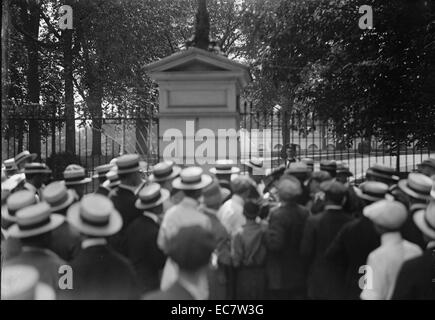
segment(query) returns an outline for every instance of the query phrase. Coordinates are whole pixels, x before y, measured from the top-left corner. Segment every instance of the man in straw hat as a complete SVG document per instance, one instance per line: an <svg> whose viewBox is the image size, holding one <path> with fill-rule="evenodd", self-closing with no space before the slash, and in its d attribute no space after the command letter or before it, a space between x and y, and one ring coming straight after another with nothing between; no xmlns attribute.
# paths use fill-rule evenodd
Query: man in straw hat
<svg viewBox="0 0 435 320"><path fill-rule="evenodd" d="M85 169L81 166L76 164L72 164L67 166L63 173L64 179L65 184L67 188L74 191L75 193L76 200L80 200L85 193L85 186L91 182L91 178L87 176Z"/></svg>
<svg viewBox="0 0 435 320"><path fill-rule="evenodd" d="M107 179L107 173L115 166L112 164L106 164L95 167L95 171L96 172L92 177L93 179L97 179L99 185L96 191L94 192L97 194L101 194L107 196L109 195L110 189L105 186L104 183Z"/></svg>
<svg viewBox="0 0 435 320"><path fill-rule="evenodd" d="M387 300L391 299L394 289L397 276L402 265L405 261L416 257L422 254L422 250L416 245L403 239L399 231L401 227L406 220L408 215L406 207L401 203L397 201L387 200L381 200L364 208L363 214L374 222L376 229L381 236L381 245L369 254L366 265L370 267L372 271L372 286L363 289L360 297L364 300Z"/></svg>
<svg viewBox="0 0 435 320"><path fill-rule="evenodd" d="M36 268L40 274L40 280L56 290L59 290L59 268L67 263L49 249L52 231L59 227L65 220L63 216L55 214L51 214L50 207L46 202L41 202L36 204L28 206L16 212L16 223L11 226L8 230L10 237L16 238L20 239L22 246L21 252L18 256L6 261L6 265L19 265L23 264L32 266Z"/></svg>
<svg viewBox="0 0 435 320"><path fill-rule="evenodd" d="M163 204L169 197L169 191L160 187L158 183L151 183L140 190L135 205L137 209L141 210L142 214L130 223L126 230L125 247L126 245L125 255L131 262L135 270L138 277L141 294L158 289L160 284L160 279L159 275L163 268L166 260L166 256L157 245L157 238L163 213Z"/></svg>
<svg viewBox="0 0 435 320"><path fill-rule="evenodd" d="M122 228L122 217L114 207L112 202L107 197L97 194L89 194L84 196L80 202L76 203L69 208L67 215L68 222L82 234L84 238L81 245L82 249L80 252L70 264L74 274L74 286L73 290L64 290L65 298L70 299L96 299L103 300L107 299L111 300L138 299L137 280L134 271L129 261L108 246L106 238L115 234Z"/></svg>
<svg viewBox="0 0 435 320"><path fill-rule="evenodd" d="M34 163L29 163L25 164L23 171L26 177L26 181L23 187L25 189L33 192L37 195L38 199L41 199L41 194L44 187L44 183L48 180L48 177L52 172L45 163L38 163L32 162Z"/></svg>
<svg viewBox="0 0 435 320"><path fill-rule="evenodd" d="M339 281L338 276L332 265L325 257L325 253L334 238L342 227L348 222L352 220L351 215L343 210L343 206L346 196L346 187L341 183L335 180L331 180L322 183L320 187L325 194L325 207L323 212L308 218L305 227L301 245L301 253L307 260L310 265L307 284L308 286L308 297L315 299L334 299L339 298L339 292L334 290L337 281Z"/></svg>
<svg viewBox="0 0 435 320"><path fill-rule="evenodd" d="M40 275L37 269L31 266L25 265L14 265L12 266L6 266L2 269L1 276L1 281L2 285L1 296L1 300L55 300L56 296L55 291L49 286L39 281Z"/></svg>
<svg viewBox="0 0 435 320"><path fill-rule="evenodd" d="M167 252L172 261L176 264L179 271L175 280L168 288L153 292L145 297L146 300L207 300L209 296L207 280L207 272L211 255L215 247L215 240L211 231L198 225L192 225L180 228L174 236L167 242Z"/></svg>
<svg viewBox="0 0 435 320"><path fill-rule="evenodd" d="M53 230L49 247L53 251L66 261L71 261L77 254L80 249L80 245L81 241L79 233L69 225L69 223L65 220L57 229ZM45 201L50 205L50 209L52 213L66 216L68 208L76 201L73 190L68 190L62 181L56 181L51 183L44 189L43 194L44 201Z"/></svg>
<svg viewBox="0 0 435 320"><path fill-rule="evenodd" d="M230 298L228 273L231 265L231 259L230 246L231 240L229 235L225 228L217 217L217 213L223 201L229 194L229 190L220 187L218 180L214 179L212 183L203 190L203 203L200 208L200 211L204 213L210 220L211 226L211 230L215 238L216 248L212 256L212 267L209 272L209 282L210 300L222 300Z"/></svg>
<svg viewBox="0 0 435 320"><path fill-rule="evenodd" d="M18 172L18 169L15 163L15 159L13 158L9 158L11 159L7 159L3 162L4 164L4 169L7 177L10 177Z"/></svg>
<svg viewBox="0 0 435 320"><path fill-rule="evenodd" d="M326 251L326 257L341 276L341 280L337 282L337 286L335 290L342 293L341 299L358 299L361 293L361 289L359 285L361 275L357 271L367 260L368 255L380 245L380 236L376 231L373 222L362 214L362 209L367 206L378 201L385 199L389 188L386 184L375 181L366 181L359 186L356 190L357 195L361 201L362 208L356 219L345 224Z"/></svg>
<svg viewBox="0 0 435 320"><path fill-rule="evenodd" d="M171 195L169 199L164 202L164 210L165 212L171 207L175 204L179 203L183 196L182 192L173 188L172 185L172 181L180 175L181 168L172 161L164 161L157 164L153 167L151 175L149 177L149 181L158 183L163 188L169 191Z"/></svg>
<svg viewBox="0 0 435 320"><path fill-rule="evenodd" d="M215 167L210 169L210 172L215 175L218 180L221 187L227 189L231 191L231 184L232 176L236 175L240 173L240 169L238 167L234 166L234 164L233 160L229 159L220 159L216 161Z"/></svg>
<svg viewBox="0 0 435 320"><path fill-rule="evenodd" d="M308 211L297 203L297 200L302 191L301 185L299 180L293 177L289 177L280 180L278 187L278 192L280 205L271 211L269 217L269 225L266 234L267 245L269 257L267 266L269 298L278 299L304 298L306 290L306 267L300 253L300 248L304 226L309 215Z"/></svg>
<svg viewBox="0 0 435 320"><path fill-rule="evenodd" d="M398 276L393 296L393 299L403 299L408 300L412 299L419 300L430 300L435 301L435 219L435 183L431 193L431 200L428 206L425 210L420 210L415 213L413 218L416 224L421 231L427 244L426 249L421 256L405 261Z"/></svg>
<svg viewBox="0 0 435 320"><path fill-rule="evenodd" d="M18 171L22 170L27 163L31 163L32 162L37 158L37 154L33 153L31 153L27 150L25 150L15 156L14 161L15 159L15 164L17 167Z"/></svg>
<svg viewBox="0 0 435 320"><path fill-rule="evenodd" d="M407 220L403 225L401 230L402 234L405 239L418 245L424 250L425 242L419 228L415 224L413 217L415 211L426 208L427 204L430 199L430 194L433 181L428 177L420 173L410 173L407 179L399 180L398 187L408 198L408 203L409 207Z"/></svg>
<svg viewBox="0 0 435 320"><path fill-rule="evenodd" d="M141 214L141 210L136 208L135 204L139 190L145 185L145 181L142 179L141 170L142 169L139 156L134 154L127 154L117 158L117 174L120 180L118 187L110 192L109 197L113 202L116 209L121 215L123 220L123 224L122 231L135 219Z"/></svg>
<svg viewBox="0 0 435 320"><path fill-rule="evenodd" d="M189 167L182 170L180 174L172 183L173 187L179 190L182 190L185 196L179 204L175 205L165 213L158 236L158 246L167 254L167 242L183 227L195 225L199 225L210 229L210 222L207 216L199 211L200 199L202 195L202 190L212 183L212 177L204 173L200 167ZM162 290L168 288L175 280L177 271L170 259L168 259L164 269L161 285Z"/></svg>

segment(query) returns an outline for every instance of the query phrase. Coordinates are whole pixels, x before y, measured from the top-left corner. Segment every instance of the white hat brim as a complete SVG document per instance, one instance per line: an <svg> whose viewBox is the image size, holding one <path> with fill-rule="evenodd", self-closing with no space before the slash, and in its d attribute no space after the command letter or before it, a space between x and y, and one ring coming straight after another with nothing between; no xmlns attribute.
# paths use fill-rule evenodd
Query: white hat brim
<svg viewBox="0 0 435 320"><path fill-rule="evenodd" d="M420 230L423 233L431 239L434 240L435 238L435 231L430 228L424 218L425 212L425 210L419 210L414 213L413 218L414 222L416 225Z"/></svg>
<svg viewBox="0 0 435 320"><path fill-rule="evenodd" d="M212 174L236 174L240 172L240 169L237 167L232 167L231 169L227 169L221 170L223 169L218 169L214 167L209 170Z"/></svg>
<svg viewBox="0 0 435 320"><path fill-rule="evenodd" d="M33 229L27 230L23 230L19 229L18 224L13 224L8 230L8 232L9 236L17 238L25 238L40 235L48 232L53 230L57 228L65 221L65 217L61 215L57 214L51 214L50 217L50 222L46 225Z"/></svg>
<svg viewBox="0 0 435 320"><path fill-rule="evenodd" d="M75 196L73 191L71 190L67 190L68 197L66 201L62 204L57 206L50 206L51 209L50 209L52 213L55 213L56 211L64 209L72 204L75 200Z"/></svg>
<svg viewBox="0 0 435 320"><path fill-rule="evenodd" d="M80 203L75 203L68 209L67 216L67 221L82 234L93 236L102 237L110 236L118 232L122 227L122 218L118 211L114 210L111 214L109 222L106 226L96 227L84 223L80 217Z"/></svg>
<svg viewBox="0 0 435 320"><path fill-rule="evenodd" d="M197 183L193 184L187 184L182 182L181 177L179 177L174 180L173 179L172 185L173 187L179 190L197 190L202 189L209 185L212 181L212 177L208 175L204 174L201 177L201 181Z"/></svg>
<svg viewBox="0 0 435 320"><path fill-rule="evenodd" d="M160 178L158 178L153 174L152 173L149 177L149 180L155 182L163 182L175 178L179 175L181 171L181 167L175 166L172 169L172 173L168 176Z"/></svg>
<svg viewBox="0 0 435 320"><path fill-rule="evenodd" d="M398 187L404 192L408 195L414 198L422 200L428 200L430 199L430 195L425 195L427 196L418 193L411 189L407 186L407 179L403 179L398 182Z"/></svg>
<svg viewBox="0 0 435 320"><path fill-rule="evenodd" d="M91 178L87 177L81 180L68 182L65 179L64 181L66 186L79 185L83 184L87 184L91 182L92 180Z"/></svg>
<svg viewBox="0 0 435 320"><path fill-rule="evenodd" d="M169 191L165 189L161 189L160 191L161 193L161 197L156 201L152 203L148 204L143 204L140 199L137 199L135 203L136 208L139 209L145 210L146 209L154 208L162 204L168 199L169 199L170 193Z"/></svg>
<svg viewBox="0 0 435 320"><path fill-rule="evenodd" d="M1 217L5 220L11 222L16 222L17 218L14 216L12 216L10 215L6 204L5 204L1 206Z"/></svg>

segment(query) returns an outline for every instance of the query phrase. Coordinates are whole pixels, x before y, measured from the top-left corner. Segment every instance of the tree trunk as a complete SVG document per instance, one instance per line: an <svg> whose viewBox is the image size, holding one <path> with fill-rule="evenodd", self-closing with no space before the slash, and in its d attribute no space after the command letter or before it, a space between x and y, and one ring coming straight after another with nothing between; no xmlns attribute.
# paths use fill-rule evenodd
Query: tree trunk
<svg viewBox="0 0 435 320"><path fill-rule="evenodd" d="M63 51L64 58L63 62L64 70L65 94L65 105L66 127L65 147L67 152L75 154L75 117L74 102L73 79L73 74L72 65L73 61L72 46L72 30L67 29L62 31Z"/></svg>
<svg viewBox="0 0 435 320"><path fill-rule="evenodd" d="M92 82L89 90L88 103L88 107L90 111L92 119L92 128L93 126L92 135L92 156L101 156L101 141L102 119L102 110L101 106L102 102L103 90L101 82L98 80Z"/></svg>
<svg viewBox="0 0 435 320"><path fill-rule="evenodd" d="M32 104L31 108L39 108L40 91L39 70L39 62L38 43L30 39L26 39L26 44L28 61L27 74L28 96L28 101ZM38 120L29 120L29 151L40 155L41 151L41 134ZM34 39L38 39L39 33L40 9L39 5L34 2L30 2L29 7L30 14L29 15L29 22L26 26L27 31Z"/></svg>
<svg viewBox="0 0 435 320"><path fill-rule="evenodd" d="M5 112L7 107L7 99L9 84L8 69L9 71L9 25L9 0L2 0L2 15L1 38L1 80L2 86L1 90L2 98L2 113L1 111L2 120L1 122L2 128L5 128L6 122L7 112Z"/></svg>
<svg viewBox="0 0 435 320"><path fill-rule="evenodd" d="M139 116L136 120L136 152L141 155L148 155L149 151L148 144L148 130L147 121ZM151 121L148 122L151 123Z"/></svg>

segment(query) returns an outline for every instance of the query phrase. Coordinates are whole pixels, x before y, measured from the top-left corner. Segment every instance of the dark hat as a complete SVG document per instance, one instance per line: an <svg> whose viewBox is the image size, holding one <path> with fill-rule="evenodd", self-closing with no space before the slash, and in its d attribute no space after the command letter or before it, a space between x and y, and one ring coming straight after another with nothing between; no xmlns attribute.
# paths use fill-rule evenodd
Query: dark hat
<svg viewBox="0 0 435 320"><path fill-rule="evenodd" d="M215 248L215 239L212 232L200 226L195 226L183 227L178 232L178 233L169 239L167 252L169 257L178 265L180 269L188 271L195 271L205 266L209 263L211 255Z"/></svg>
<svg viewBox="0 0 435 320"><path fill-rule="evenodd" d="M244 205L244 209L243 214L249 219L255 219L259 214L260 210L260 206L258 202L259 201L247 200Z"/></svg>
<svg viewBox="0 0 435 320"><path fill-rule="evenodd" d="M311 170L312 172L314 168L314 159L310 158L304 158L300 160L302 161L301 162L306 164Z"/></svg>
<svg viewBox="0 0 435 320"><path fill-rule="evenodd" d="M368 181L363 183L357 188L355 190L358 197L368 201L375 202L380 200L385 199L385 196L388 192L389 188L387 184L381 182L373 181Z"/></svg>
<svg viewBox="0 0 435 320"><path fill-rule="evenodd" d="M341 201L347 192L347 189L345 185L335 180L330 180L323 182L320 184L320 188L325 194L327 199L331 199L335 202L337 202Z"/></svg>
<svg viewBox="0 0 435 320"><path fill-rule="evenodd" d="M147 166L146 162L140 160L139 156L135 154L127 154L121 156L117 158L116 162L118 175L137 172L146 171Z"/></svg>
<svg viewBox="0 0 435 320"><path fill-rule="evenodd" d="M335 176L337 168L337 165L335 161L333 160L324 160L320 162L320 170L322 171L326 171L330 173L331 173L332 176Z"/></svg>
<svg viewBox="0 0 435 320"><path fill-rule="evenodd" d="M393 168L380 164L374 164L373 166L369 168L366 172L366 177L371 177L375 179L376 180L380 180L381 182L396 183L399 181L399 177L396 174L396 170Z"/></svg>

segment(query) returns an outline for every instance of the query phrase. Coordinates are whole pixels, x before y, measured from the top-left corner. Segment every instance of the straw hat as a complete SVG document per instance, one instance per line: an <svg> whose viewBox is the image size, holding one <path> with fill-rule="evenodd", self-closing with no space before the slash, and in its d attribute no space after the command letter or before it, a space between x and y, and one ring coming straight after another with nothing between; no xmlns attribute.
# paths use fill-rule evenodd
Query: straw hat
<svg viewBox="0 0 435 320"><path fill-rule="evenodd" d="M106 175L107 180L103 183L103 187L113 188L119 185L120 184L120 180L118 175L117 172L117 168L115 167L113 167Z"/></svg>
<svg viewBox="0 0 435 320"><path fill-rule="evenodd" d="M408 215L406 207L400 202L396 201L385 200L381 200L367 206L363 210L363 214L377 225L382 227L386 229L394 231L399 229L407 219Z"/></svg>
<svg viewBox="0 0 435 320"><path fill-rule="evenodd" d="M91 182L92 180L86 174L85 170L82 166L75 164L70 164L72 165L68 165L63 173L65 184L66 186L75 185L86 184Z"/></svg>
<svg viewBox="0 0 435 320"><path fill-rule="evenodd" d="M25 181L25 175L22 173L17 174L13 175L6 180L2 183L1 184L1 188L2 192L5 190L9 191L13 191L19 184Z"/></svg>
<svg viewBox="0 0 435 320"><path fill-rule="evenodd" d="M91 177L95 179L102 178L106 178L106 174L110 171L110 169L114 167L114 165L112 164L106 164L95 167L95 171L96 173Z"/></svg>
<svg viewBox="0 0 435 320"><path fill-rule="evenodd" d="M376 179L380 179L384 181L388 181L392 183L396 183L399 181L399 177L396 174L396 170L393 168L386 166L382 164L374 164L373 166L369 168L366 172L366 177L372 177Z"/></svg>
<svg viewBox="0 0 435 320"><path fill-rule="evenodd" d="M135 203L136 208L145 210L146 209L154 208L160 205L169 198L170 192L162 187L157 183L152 183L142 188L139 192L138 198Z"/></svg>
<svg viewBox="0 0 435 320"><path fill-rule="evenodd" d="M173 161L162 161L164 162L157 163L153 168L152 173L149 177L149 181L160 182L166 181L176 177L180 174L181 170L181 169L178 165L177 167Z"/></svg>
<svg viewBox="0 0 435 320"><path fill-rule="evenodd" d="M58 228L65 220L63 216L56 214L51 214L51 209L48 203L44 202L42 202L23 208L16 212L16 223L11 226L8 230L9 235L16 238L25 238L43 234Z"/></svg>
<svg viewBox="0 0 435 320"><path fill-rule="evenodd" d="M67 212L67 221L81 233L89 236L106 237L117 233L121 228L123 223L120 214L115 209L111 200L105 196L98 194L88 194L83 197L81 201L72 205Z"/></svg>
<svg viewBox="0 0 435 320"><path fill-rule="evenodd" d="M416 199L425 200L429 200L432 188L433 181L428 177L420 173L411 173L408 175L408 179L404 179L399 181L398 186L401 190L411 197Z"/></svg>
<svg viewBox="0 0 435 320"><path fill-rule="evenodd" d="M353 176L353 173L351 172L350 171L347 163L342 161L340 161L336 163L337 165L337 169L336 171L338 176L339 174L349 176L347 177Z"/></svg>
<svg viewBox="0 0 435 320"><path fill-rule="evenodd" d="M52 172L45 163L41 163L31 162L33 163L29 163L25 164L23 171L23 173L27 175L30 174L49 174Z"/></svg>
<svg viewBox="0 0 435 320"><path fill-rule="evenodd" d="M381 182L373 181L367 181L361 184L360 184L359 188L355 188L356 193L359 198L373 202L379 201L380 200L385 199L385 196L388 192L389 188L387 184Z"/></svg>
<svg viewBox="0 0 435 320"><path fill-rule="evenodd" d="M216 161L215 167L210 169L209 171L213 174L217 175L222 174L236 174L240 172L239 168L234 166L234 164L233 160L229 159L221 159Z"/></svg>
<svg viewBox="0 0 435 320"><path fill-rule="evenodd" d="M144 171L146 171L147 163L143 161L140 161L140 159L138 155L134 154L129 154L118 157L116 162L118 175L129 173Z"/></svg>
<svg viewBox="0 0 435 320"><path fill-rule="evenodd" d="M27 150L24 151L16 155L14 159L15 159L15 162L16 166L17 166L27 159L31 159L31 161L34 161L36 159L37 155L36 153L31 153Z"/></svg>
<svg viewBox="0 0 435 320"><path fill-rule="evenodd" d="M39 273L37 269L28 265L6 265L2 268L1 277L1 300L55 300L55 292L51 287L43 283L39 282Z"/></svg>
<svg viewBox="0 0 435 320"><path fill-rule="evenodd" d="M414 221L417 226L422 232L424 234L432 240L435 240L435 197L434 195L431 201L425 210L417 210L413 216Z"/></svg>
<svg viewBox="0 0 435 320"><path fill-rule="evenodd" d="M7 172L11 171L16 170L18 169L16 165L15 160L14 158L9 158L11 159L7 159L3 162L5 169L6 173Z"/></svg>
<svg viewBox="0 0 435 320"><path fill-rule="evenodd" d="M51 183L45 187L42 193L43 199L49 204L51 208L51 212L55 212L66 208L70 206L74 202L75 198L74 192L72 190L68 190L65 185L62 181L56 181Z"/></svg>
<svg viewBox="0 0 435 320"><path fill-rule="evenodd" d="M301 162L306 164L311 171L313 171L314 167L314 160L311 158L304 158L300 160L302 161Z"/></svg>
<svg viewBox="0 0 435 320"><path fill-rule="evenodd" d="M182 170L179 177L173 180L172 185L175 188L179 190L197 190L202 189L210 184L212 180L211 176L204 174L202 168L198 167L189 167Z"/></svg>
<svg viewBox="0 0 435 320"><path fill-rule="evenodd" d="M20 190L12 194L6 199L6 204L2 206L1 210L2 218L8 221L16 222L16 212L26 207L33 205L37 203L37 198L34 192L27 190Z"/></svg>

